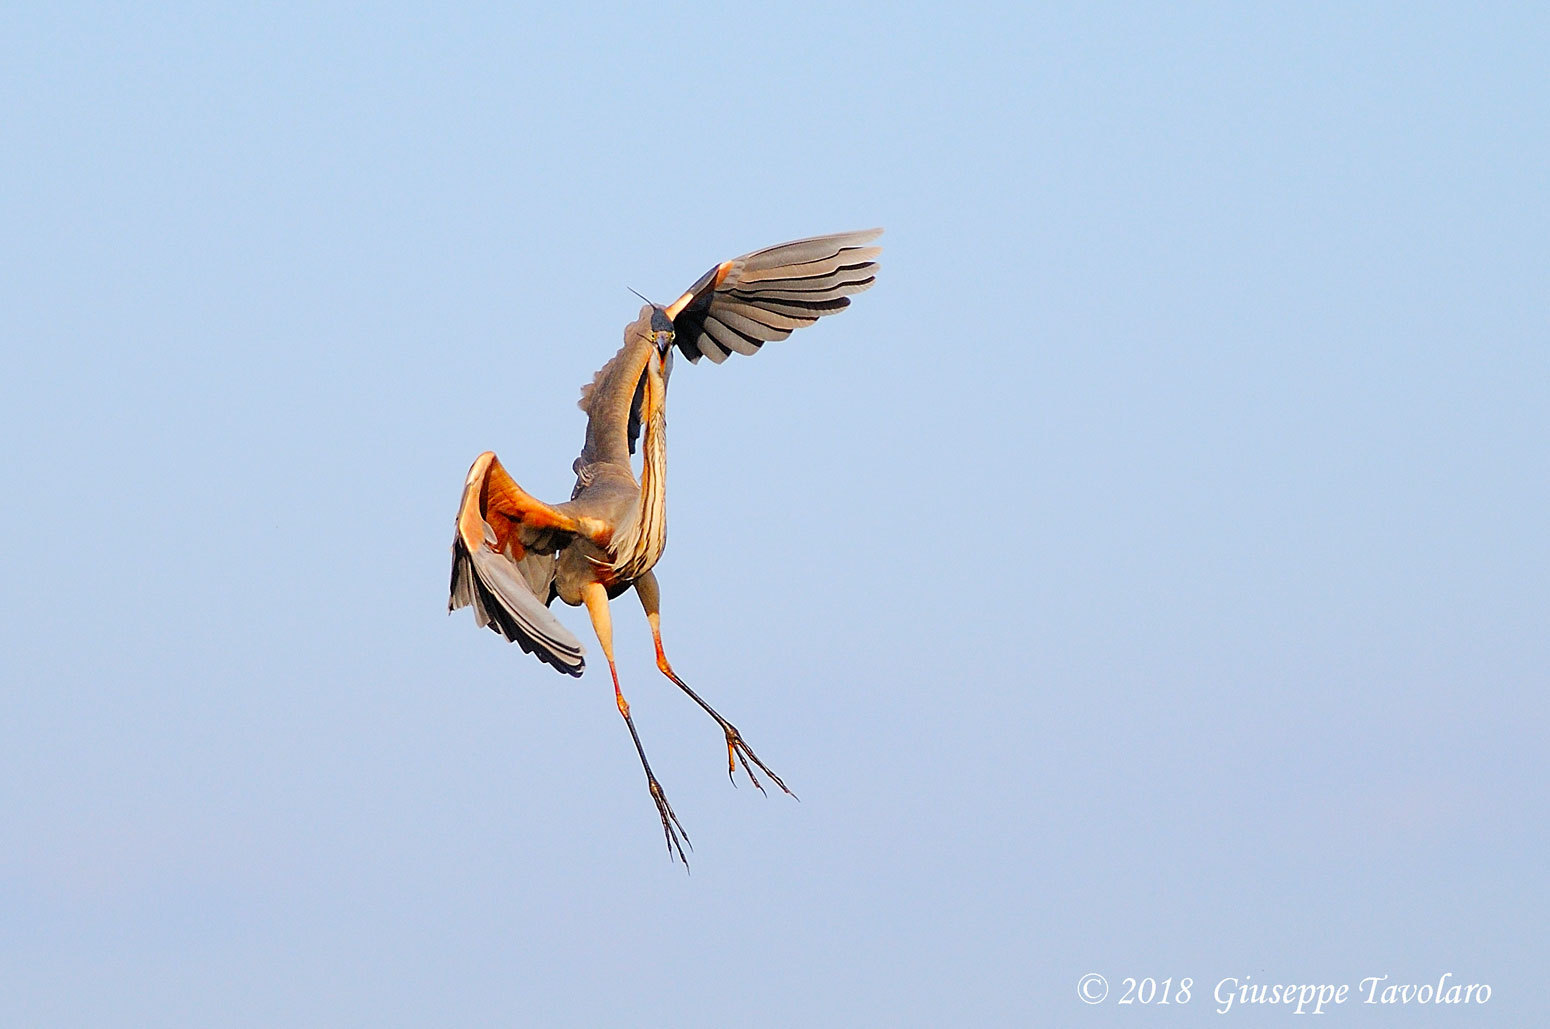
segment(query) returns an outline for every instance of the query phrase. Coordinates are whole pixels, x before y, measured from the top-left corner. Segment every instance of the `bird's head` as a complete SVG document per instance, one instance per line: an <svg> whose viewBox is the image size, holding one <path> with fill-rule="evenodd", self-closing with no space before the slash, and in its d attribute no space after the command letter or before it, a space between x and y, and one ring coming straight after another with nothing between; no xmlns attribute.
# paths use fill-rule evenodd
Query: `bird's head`
<svg viewBox="0 0 1550 1029"><path fill-rule="evenodd" d="M655 345L660 353L665 355L674 341L675 332L673 323L661 306L653 305L651 316L650 331Z"/></svg>

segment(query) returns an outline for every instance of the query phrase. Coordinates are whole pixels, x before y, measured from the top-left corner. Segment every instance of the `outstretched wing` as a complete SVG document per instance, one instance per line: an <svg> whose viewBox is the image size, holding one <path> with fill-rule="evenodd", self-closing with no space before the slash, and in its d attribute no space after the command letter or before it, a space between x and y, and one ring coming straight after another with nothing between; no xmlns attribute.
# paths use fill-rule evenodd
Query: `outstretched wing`
<svg viewBox="0 0 1550 1029"><path fill-rule="evenodd" d="M674 323L676 343L692 363L704 355L719 364L732 352L752 355L765 341L785 339L792 331L849 306L849 296L867 290L875 280L879 247L864 245L882 234L881 228L800 240L771 247L720 264L710 270L665 310Z"/></svg>
<svg viewBox="0 0 1550 1029"><path fill-rule="evenodd" d="M579 677L585 667L582 644L548 611L549 589L553 577L554 553L575 537L597 529L529 495L509 476L492 451L477 457L466 480L454 533L449 612L472 604L477 624L491 628L560 671Z"/></svg>

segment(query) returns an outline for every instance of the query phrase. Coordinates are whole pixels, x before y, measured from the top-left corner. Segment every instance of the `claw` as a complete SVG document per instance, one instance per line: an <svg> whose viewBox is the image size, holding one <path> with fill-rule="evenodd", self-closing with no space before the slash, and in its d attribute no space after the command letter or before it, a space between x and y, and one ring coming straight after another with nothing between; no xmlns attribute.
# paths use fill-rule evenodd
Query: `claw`
<svg viewBox="0 0 1550 1029"><path fill-rule="evenodd" d="M681 825L667 800L664 792L654 777L648 774L648 785L662 822L669 856L676 856L689 870L689 864L684 853L683 844L688 844L690 850L693 849L691 840Z"/></svg>
<svg viewBox="0 0 1550 1029"><path fill-rule="evenodd" d="M768 768L757 756L742 738L738 730L729 723L723 723L729 754L729 776L735 784L734 772L739 758L743 769L753 785L763 794L767 795L762 784L752 771L752 766L757 766L776 785L786 794L798 799L777 774Z"/></svg>

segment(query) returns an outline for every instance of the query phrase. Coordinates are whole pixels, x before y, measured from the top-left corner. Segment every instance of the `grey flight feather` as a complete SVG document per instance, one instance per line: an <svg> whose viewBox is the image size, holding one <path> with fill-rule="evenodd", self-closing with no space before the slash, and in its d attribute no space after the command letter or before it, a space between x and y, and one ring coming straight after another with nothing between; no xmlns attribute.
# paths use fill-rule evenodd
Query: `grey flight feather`
<svg viewBox="0 0 1550 1029"><path fill-rule="evenodd" d="M875 279L880 248L866 245L882 233L881 228L801 240L760 250L714 267L692 285L674 321L676 344L692 363L704 356L719 364L733 351L751 356L765 342L787 338L790 332L849 306L849 297L870 287Z"/></svg>
<svg viewBox="0 0 1550 1029"><path fill-rule="evenodd" d="M519 564L485 546L470 552L459 535L455 537L449 611L472 605L477 625L489 627L560 671L579 677L584 669L584 648L578 639L559 622L535 593L532 572L553 574L554 555L532 555ZM549 594L548 583L544 583L543 594ZM533 563L533 569L522 567Z"/></svg>

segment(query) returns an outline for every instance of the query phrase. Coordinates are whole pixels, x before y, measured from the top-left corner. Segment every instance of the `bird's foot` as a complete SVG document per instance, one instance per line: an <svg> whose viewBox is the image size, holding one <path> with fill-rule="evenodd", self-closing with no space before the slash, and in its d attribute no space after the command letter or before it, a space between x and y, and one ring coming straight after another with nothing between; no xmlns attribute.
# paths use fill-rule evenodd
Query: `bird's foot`
<svg viewBox="0 0 1550 1029"><path fill-rule="evenodd" d="M689 865L684 853L683 844L687 843L690 849L694 849L687 833L682 827L668 802L664 792L654 776L647 770L648 786L662 823L670 857L675 855L688 869Z"/></svg>
<svg viewBox="0 0 1550 1029"><path fill-rule="evenodd" d="M729 723L722 722L727 741L729 765L729 777L735 785L735 772L739 762L751 782L761 793L765 793L764 787L753 773L751 765L756 765L777 786L785 793L795 798L795 794L785 785L783 781L760 760L742 738L737 728Z"/></svg>

